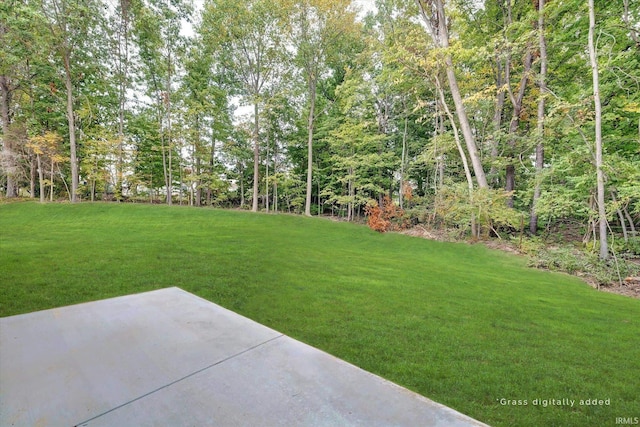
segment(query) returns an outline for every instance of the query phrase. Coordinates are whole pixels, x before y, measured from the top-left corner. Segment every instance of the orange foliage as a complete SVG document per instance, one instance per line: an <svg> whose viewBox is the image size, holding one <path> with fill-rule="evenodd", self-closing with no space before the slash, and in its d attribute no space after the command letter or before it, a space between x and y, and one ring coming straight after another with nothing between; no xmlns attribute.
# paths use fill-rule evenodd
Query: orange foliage
<svg viewBox="0 0 640 427"><path fill-rule="evenodd" d="M404 219L404 210L400 209L390 198L389 196L384 196L381 207L377 202L372 200L365 208L365 214L368 218L368 224L371 229L379 232L394 231L407 228L408 224Z"/></svg>

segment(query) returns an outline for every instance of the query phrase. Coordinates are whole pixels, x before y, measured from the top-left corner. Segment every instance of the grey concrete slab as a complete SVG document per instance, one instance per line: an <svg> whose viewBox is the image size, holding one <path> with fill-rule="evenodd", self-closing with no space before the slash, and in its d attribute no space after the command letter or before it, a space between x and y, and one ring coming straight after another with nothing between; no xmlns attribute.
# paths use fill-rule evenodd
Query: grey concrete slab
<svg viewBox="0 0 640 427"><path fill-rule="evenodd" d="M0 319L0 426L294 426L479 426L483 424L325 353L177 288L162 290Z"/></svg>

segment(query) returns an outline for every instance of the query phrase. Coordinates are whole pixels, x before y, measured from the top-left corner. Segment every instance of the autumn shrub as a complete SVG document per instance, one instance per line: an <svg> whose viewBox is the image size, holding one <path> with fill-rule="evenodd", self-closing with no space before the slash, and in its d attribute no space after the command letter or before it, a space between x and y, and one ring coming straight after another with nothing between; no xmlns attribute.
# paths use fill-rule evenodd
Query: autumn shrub
<svg viewBox="0 0 640 427"><path fill-rule="evenodd" d="M408 228L410 224L410 219L406 216L404 211L391 200L389 196L385 196L382 201L382 205L378 204L378 202L371 199L365 208L365 214L367 218L368 225L371 229L382 233L388 231L396 231Z"/></svg>

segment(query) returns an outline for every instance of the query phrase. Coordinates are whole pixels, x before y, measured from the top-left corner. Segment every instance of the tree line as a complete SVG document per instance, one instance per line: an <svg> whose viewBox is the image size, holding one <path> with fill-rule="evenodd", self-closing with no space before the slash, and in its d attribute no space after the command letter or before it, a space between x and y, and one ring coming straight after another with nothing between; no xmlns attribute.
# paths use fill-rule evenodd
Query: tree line
<svg viewBox="0 0 640 427"><path fill-rule="evenodd" d="M640 210L640 6L630 0L481 0L375 0L375 9L365 14L347 0L206 0L197 6L186 0L5 0L0 6L0 110L2 122L1 185L5 198L24 196L48 200L134 200L195 205L240 206L258 210L337 215L351 219L376 205L394 203L404 210L405 219L457 228L473 235L528 228L531 234L560 223L580 223L587 241L599 246L601 259L608 257L607 235L620 234L626 240L635 238Z"/></svg>

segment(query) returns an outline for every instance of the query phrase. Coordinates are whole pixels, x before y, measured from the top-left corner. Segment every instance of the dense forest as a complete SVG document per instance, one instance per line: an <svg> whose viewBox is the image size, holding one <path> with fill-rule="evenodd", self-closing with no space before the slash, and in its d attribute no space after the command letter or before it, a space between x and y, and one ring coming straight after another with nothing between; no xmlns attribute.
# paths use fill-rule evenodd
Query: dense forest
<svg viewBox="0 0 640 427"><path fill-rule="evenodd" d="M509 231L535 233L561 225L578 227L601 259L610 256L610 237L637 244L640 219L640 4L633 0L378 0L364 8L347 0L47 0L4 0L0 5L0 105L2 125L1 188L5 198L29 197L41 200L115 200L231 207L354 218L387 210L396 221L455 228L468 235L481 236Z"/></svg>

